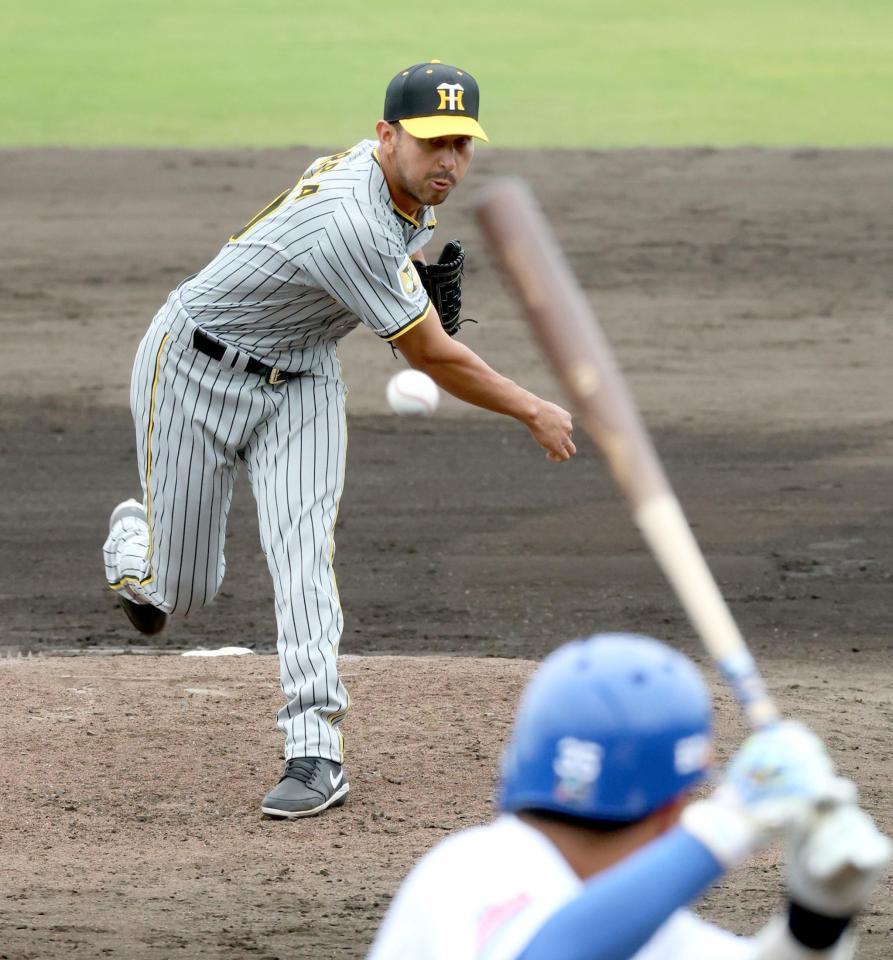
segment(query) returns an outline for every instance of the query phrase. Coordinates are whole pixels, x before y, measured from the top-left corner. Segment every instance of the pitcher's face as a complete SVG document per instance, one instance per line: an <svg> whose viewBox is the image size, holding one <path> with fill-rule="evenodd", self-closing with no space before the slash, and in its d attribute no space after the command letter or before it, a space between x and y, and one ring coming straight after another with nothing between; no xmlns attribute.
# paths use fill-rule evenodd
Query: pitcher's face
<svg viewBox="0 0 893 960"><path fill-rule="evenodd" d="M470 136L452 135L428 139L420 139L412 136L397 124L389 125L394 134L381 146L391 152L398 188L421 205L436 205L442 203L454 188L465 176L474 153L474 141Z"/></svg>

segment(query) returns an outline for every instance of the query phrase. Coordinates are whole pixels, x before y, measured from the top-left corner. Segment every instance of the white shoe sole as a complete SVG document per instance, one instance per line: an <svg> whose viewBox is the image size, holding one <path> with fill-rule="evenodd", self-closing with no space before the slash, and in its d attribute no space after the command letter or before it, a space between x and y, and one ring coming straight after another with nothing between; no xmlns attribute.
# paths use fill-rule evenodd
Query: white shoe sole
<svg viewBox="0 0 893 960"><path fill-rule="evenodd" d="M311 809L293 812L284 811L276 808L261 806L261 811L268 816L281 819L294 819L312 816L317 814L332 806L337 801L346 795L349 791L349 783L345 783L329 798L323 803L316 807Z"/></svg>
<svg viewBox="0 0 893 960"><path fill-rule="evenodd" d="M111 530L116 523L128 517L136 517L146 522L146 514L144 506L141 502L132 498L122 502L115 507L110 516L109 523L109 530Z"/></svg>

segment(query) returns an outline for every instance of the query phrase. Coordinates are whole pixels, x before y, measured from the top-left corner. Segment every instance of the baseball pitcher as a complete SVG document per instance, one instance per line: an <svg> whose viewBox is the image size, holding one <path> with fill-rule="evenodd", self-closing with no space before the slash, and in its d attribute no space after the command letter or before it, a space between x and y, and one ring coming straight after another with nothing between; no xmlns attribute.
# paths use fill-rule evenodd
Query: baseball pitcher
<svg viewBox="0 0 893 960"><path fill-rule="evenodd" d="M143 497L122 502L112 513L104 553L106 579L135 627L148 635L162 630L170 614L184 615L212 601L224 579L224 539L235 474L244 462L257 504L261 543L274 582L281 684L286 701L277 718L285 739L284 776L262 801L264 814L288 818L308 816L344 802L349 789L339 726L350 702L336 666L343 621L333 569L333 533L344 476L346 442L345 391L336 350L339 339L363 323L445 390L465 401L519 419L555 462L574 454L569 413L502 377L453 337L461 324L462 245L448 242L437 263L425 264L423 252L436 223L433 211L465 177L477 139L487 139L478 119L480 91L472 75L434 60L404 69L389 84L376 138L314 162L298 180L232 236L208 266L173 290L138 347L130 389Z"/></svg>

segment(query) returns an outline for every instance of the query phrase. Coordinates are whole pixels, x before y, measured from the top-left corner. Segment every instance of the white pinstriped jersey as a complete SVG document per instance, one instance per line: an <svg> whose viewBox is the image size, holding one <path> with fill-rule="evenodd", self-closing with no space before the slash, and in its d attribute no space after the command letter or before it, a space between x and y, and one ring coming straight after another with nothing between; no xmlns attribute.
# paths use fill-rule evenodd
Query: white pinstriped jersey
<svg viewBox="0 0 893 960"><path fill-rule="evenodd" d="M394 899L368 955L369 960L516 960L545 921L580 892L582 883L547 837L512 815L504 815L489 825L464 831L442 841L415 866ZM664 923L632 960L746 960L753 952L753 940L738 937L704 921L687 911L679 910Z"/></svg>
<svg viewBox="0 0 893 960"><path fill-rule="evenodd" d="M431 304L409 257L428 241L436 221L430 207L422 207L418 221L394 207L378 160L375 141L365 140L343 153L316 159L293 188L283 193L228 242L208 266L179 285L176 299L194 322L222 342L259 359L270 366L293 372L302 368L301 353L343 336L362 321L383 339L393 339L425 316Z"/></svg>
<svg viewBox="0 0 893 960"><path fill-rule="evenodd" d="M285 758L320 757L341 764L343 749L340 725L350 702L338 673L337 658L343 620L333 568L334 527L343 484L346 443L345 391L335 341L362 322L384 339L392 339L425 317L431 305L410 257L427 242L436 220L426 206L415 220L394 208L372 141L363 141L348 151L315 161L295 186L281 195L236 234L204 270L180 284L156 315L139 348L131 382L131 406L135 424L145 517L132 516L113 524L103 549L107 581L122 597L176 614L208 604L219 591L225 572L225 534L237 464L245 461L258 508L261 542L273 578L281 685L286 701L276 719L285 737ZM274 384L244 368L250 355L273 368L301 375ZM198 329L227 347L220 361L194 345Z"/></svg>

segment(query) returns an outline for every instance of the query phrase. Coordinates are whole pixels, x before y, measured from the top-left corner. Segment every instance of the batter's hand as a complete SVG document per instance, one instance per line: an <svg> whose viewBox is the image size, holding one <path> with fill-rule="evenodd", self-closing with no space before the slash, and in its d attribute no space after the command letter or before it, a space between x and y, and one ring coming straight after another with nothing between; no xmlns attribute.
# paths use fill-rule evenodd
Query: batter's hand
<svg viewBox="0 0 893 960"><path fill-rule="evenodd" d="M789 896L796 903L822 916L850 917L862 909L882 879L893 850L890 840L881 833L868 815L851 802L816 813L813 824L793 837L789 845L787 883Z"/></svg>
<svg viewBox="0 0 893 960"><path fill-rule="evenodd" d="M573 429L571 414L557 405L544 400L538 400L533 414L527 419L526 424L533 437L546 451L547 459L558 463L567 460L576 453L576 448L571 438Z"/></svg>
<svg viewBox="0 0 893 960"><path fill-rule="evenodd" d="M854 787L850 782L835 776L833 764L820 739L797 721L782 721L750 736L729 763L718 787L710 797L690 805L682 814L682 825L699 839L727 866L738 865L752 851L763 846L777 835L804 829L820 807L853 801Z"/></svg>

